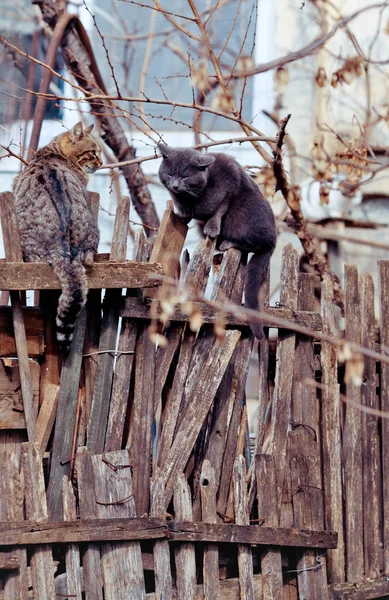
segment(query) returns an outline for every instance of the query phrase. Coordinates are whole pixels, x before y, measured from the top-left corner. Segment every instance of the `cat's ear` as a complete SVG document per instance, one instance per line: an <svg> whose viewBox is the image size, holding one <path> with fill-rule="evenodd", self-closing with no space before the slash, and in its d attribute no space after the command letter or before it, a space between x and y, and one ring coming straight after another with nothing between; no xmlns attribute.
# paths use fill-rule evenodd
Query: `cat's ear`
<svg viewBox="0 0 389 600"><path fill-rule="evenodd" d="M91 124L91 125L87 127L84 131L84 133L89 134L91 133L94 127L94 124Z"/></svg>
<svg viewBox="0 0 389 600"><path fill-rule="evenodd" d="M79 122L75 124L69 132L70 136L70 139L74 142L78 140L82 137L83 133L83 125L81 121L79 121Z"/></svg>
<svg viewBox="0 0 389 600"><path fill-rule="evenodd" d="M216 160L214 156L211 156L207 154L201 154L196 152L190 159L190 163L196 166L205 168L211 164Z"/></svg>
<svg viewBox="0 0 389 600"><path fill-rule="evenodd" d="M157 147L158 149L162 155L162 156L167 158L167 157L171 156L174 150L174 149L165 144L159 143L158 142Z"/></svg>

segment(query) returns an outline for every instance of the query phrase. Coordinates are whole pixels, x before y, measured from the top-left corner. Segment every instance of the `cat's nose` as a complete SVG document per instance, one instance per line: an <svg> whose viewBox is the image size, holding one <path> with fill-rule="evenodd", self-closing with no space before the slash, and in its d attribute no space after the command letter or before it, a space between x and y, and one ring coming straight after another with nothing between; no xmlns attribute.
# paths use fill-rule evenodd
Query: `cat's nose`
<svg viewBox="0 0 389 600"><path fill-rule="evenodd" d="M180 185L178 180L174 180L171 184L172 188L175 190L177 190L179 188L179 184Z"/></svg>

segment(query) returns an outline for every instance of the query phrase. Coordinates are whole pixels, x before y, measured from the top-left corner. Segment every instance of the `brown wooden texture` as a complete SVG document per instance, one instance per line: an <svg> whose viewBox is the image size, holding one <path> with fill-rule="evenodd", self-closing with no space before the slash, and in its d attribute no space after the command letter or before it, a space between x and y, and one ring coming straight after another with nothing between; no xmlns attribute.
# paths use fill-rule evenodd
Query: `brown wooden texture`
<svg viewBox="0 0 389 600"><path fill-rule="evenodd" d="M47 384L46 386L44 398L39 411L36 426L36 432L37 442L43 455L46 449L52 430L56 416L59 393L59 386L54 384Z"/></svg>
<svg viewBox="0 0 389 600"><path fill-rule="evenodd" d="M193 544L189 543L181 543L175 547L176 583L178 600L194 600L196 591L196 573L195 548ZM183 473L178 473L174 490L174 509L177 518L188 521L192 521L192 501L190 488Z"/></svg>
<svg viewBox="0 0 389 600"><path fill-rule="evenodd" d="M303 325L311 329L319 331L322 329L322 321L319 314L314 312L299 310L294 311L281 307L266 307L263 322L266 327L278 327L277 322L273 319L278 318L283 319L292 324ZM120 311L120 315L128 318L149 319L154 312L160 316L162 309L158 300L153 300L150 305L145 305L137 299L131 298L126 298ZM220 311L213 307L202 302L193 302L192 305L193 310L200 310L204 323L209 323L213 324L217 321ZM180 305L177 305L172 314L168 316L170 321L177 321L184 322L190 320L190 316L182 309ZM223 317L227 325L235 326L243 326L247 325L247 320L242 317L226 313Z"/></svg>
<svg viewBox="0 0 389 600"><path fill-rule="evenodd" d="M329 600L371 600L377 598L386 599L389 594L389 580L385 577L357 583L353 583L333 584L329 586Z"/></svg>
<svg viewBox="0 0 389 600"><path fill-rule="evenodd" d="M97 367L95 375L94 388L87 430L87 446L91 453L97 454L103 452L105 443L105 437L107 426L111 393L117 334L119 319L119 308L122 292L118 290L107 289L105 293L99 347L99 353L97 357ZM130 211L130 199L127 195L119 200L116 213L110 257L110 262L116 262L125 261L127 250L128 222Z"/></svg>
<svg viewBox="0 0 389 600"><path fill-rule="evenodd" d="M11 430L26 429L26 423L22 400L21 385L18 364L18 360L11 360L5 359L0 362L0 429ZM33 403L34 411L38 411L40 379L40 368L37 362L30 360L31 385L33 397Z"/></svg>
<svg viewBox="0 0 389 600"><path fill-rule="evenodd" d="M279 523L280 507L278 503L279 494L277 493L276 482L275 464L274 457L270 455L259 455L255 456L255 470L257 482L258 513L259 517L264 519L264 525L267 527L279 527ZM282 565L280 548L272 547L263 551L261 555L261 569L263 581L263 588L264 598L271 600L276 600L282 597L283 591Z"/></svg>
<svg viewBox="0 0 389 600"><path fill-rule="evenodd" d="M121 450L91 457L94 480L94 494L96 505L96 513L99 518L135 517L135 504L132 489L131 469L129 463L129 454L127 450ZM101 564L104 586L104 594L105 600L143 600L145 592L143 570L140 546L139 542L120 542L116 543L106 543L101 545ZM80 489L80 494L91 494L90 490Z"/></svg>
<svg viewBox="0 0 389 600"><path fill-rule="evenodd" d="M153 547L154 565L155 589L155 594L156 600L164 600L172 597L172 579L170 561L170 552L168 540L156 540ZM165 496L164 483L162 478L157 475L152 484L151 497L151 516L164 518L165 514L164 500Z"/></svg>
<svg viewBox="0 0 389 600"><path fill-rule="evenodd" d="M65 557L66 573L66 583L67 587L66 592L70 597L74 597L78 600L82 600L81 566L80 561L80 552L77 544L70 544L67 548ZM72 482L68 480L66 476L64 476L62 489L63 495L63 513L65 521L75 521L77 517L76 503L76 499L74 494Z"/></svg>
<svg viewBox="0 0 389 600"><path fill-rule="evenodd" d="M276 480L278 487L283 485L287 460L287 437L291 419L291 401L293 374L293 362L290 358L294 355L296 335L280 329L277 344L277 368L274 393L272 403L272 422L270 448L269 452L277 458L276 469ZM289 243L283 251L281 278L280 304L287 308L292 312L297 309L298 295L298 253Z"/></svg>
<svg viewBox="0 0 389 600"><path fill-rule="evenodd" d="M234 464L233 475L234 503L235 523L238 525L249 525L249 515L247 509L246 480L246 465L244 457L240 455ZM238 562L241 598L247 600L254 600L253 563L252 554L252 550L248 545L239 544L238 549Z"/></svg>
<svg viewBox="0 0 389 600"><path fill-rule="evenodd" d="M167 505L170 499L176 475L185 468L199 433L210 408L219 385L237 344L240 338L240 331L227 331L224 339L220 342L214 339L209 352L206 356L206 360L200 371L193 368L187 381L187 386L190 390L186 397L186 403L187 409L184 414L181 425L176 433L172 446L167 457L163 472L166 483L166 499ZM202 340L198 339L197 344L201 344Z"/></svg>
<svg viewBox="0 0 389 600"><path fill-rule="evenodd" d="M152 459L153 431L154 405L155 351L155 343L150 339L148 323L145 322L139 326L140 331L136 347L135 370L134 398L131 416L130 433L127 445L129 449L131 463L133 470L133 484L136 510L139 516L149 512L151 463Z"/></svg>
<svg viewBox="0 0 389 600"><path fill-rule="evenodd" d="M122 444L125 420L128 407L131 378L135 356L135 348L138 332L139 323L131 319L122 318L122 322L118 345L118 353L113 380L110 407L109 411L105 450L108 451L121 449ZM140 262L146 262L149 254L149 244L142 230L138 230L134 239L133 260ZM127 295L138 296L137 290L127 290Z"/></svg>
<svg viewBox="0 0 389 600"><path fill-rule="evenodd" d="M34 307L22 307L22 310L26 333L28 354L30 358L35 358L42 355L44 351L44 323L43 314L41 310ZM16 356L16 349L15 340L13 332L12 315L12 308L3 305L0 309L0 356L8 356L6 357Z"/></svg>
<svg viewBox="0 0 389 600"><path fill-rule="evenodd" d="M87 518L85 514L97 503L91 500L92 496L84 497L80 498L80 520L72 523L63 521L42 523L34 522L0 523L1 544L8 546L61 543L69 543L109 541L118 541L168 538L173 541L235 543L308 548L336 548L338 535L332 532L250 526L240 526L229 523L213 523L170 521L161 518L105 519L98 519L92 515ZM79 463L85 481L83 485L89 486L91 475L87 468L93 468L83 459L86 464ZM78 455L85 451L79 449Z"/></svg>
<svg viewBox="0 0 389 600"><path fill-rule="evenodd" d="M346 568L348 580L353 582L362 581L364 572L363 523L363 489L362 466L362 419L360 410L348 405L346 411L343 434L344 479L346 533ZM356 265L345 265L345 339L359 344L361 340L361 318L358 275L358 271ZM361 400L361 394L360 385L351 381L346 385L346 395L353 401L360 404Z"/></svg>
<svg viewBox="0 0 389 600"><path fill-rule="evenodd" d="M330 583L339 583L345 581L345 562L343 524L343 507L341 470L342 466L341 457L340 405L339 392L339 386L337 378L337 355L335 347L327 342L322 342L321 349L322 388L321 393L321 443L323 466L324 505L325 517L325 526L329 531L338 531L338 548L328 552L328 575ZM323 332L327 335L331 335L334 324L334 316L332 300L333 296L332 283L328 277L324 277L322 284L322 292L321 305L323 324Z"/></svg>
<svg viewBox="0 0 389 600"><path fill-rule="evenodd" d="M382 475L383 497L383 524L384 546L384 568L385 572L389 572L389 419L382 419ZM380 310L380 351L388 357L389 353L389 261L379 261L379 288ZM389 412L389 364L381 363L380 398L382 411Z"/></svg>
<svg viewBox="0 0 389 600"><path fill-rule="evenodd" d="M323 527L324 519L323 494L321 483L320 456L300 456L291 460L291 481L293 490L297 490L293 494L293 508L295 527L303 527L318 528ZM298 582L299 594L300 598L309 598L313 600L327 600L328 596L325 553L305 550L298 557L296 569Z"/></svg>
<svg viewBox="0 0 389 600"><path fill-rule="evenodd" d="M203 461L200 481L202 521L210 523L217 522L216 500L217 486L215 475L215 471L208 459ZM219 570L219 552L217 544L209 544L204 547L203 568L203 575L204 597L208 600L215 598L219 598L220 591Z"/></svg>
<svg viewBox="0 0 389 600"><path fill-rule="evenodd" d="M1 522L19 521L23 519L23 490L19 473L19 462L17 453L10 449L0 451L0 464L2 465L0 471L0 518ZM25 548L21 547L15 551L18 559L18 570L13 571L5 575L3 585L4 600L27 600L28 596L27 561L27 553ZM4 561L10 552L1 552L0 555Z"/></svg>
<svg viewBox="0 0 389 600"><path fill-rule="evenodd" d="M52 520L58 520L62 518L62 484L63 476L68 476L73 459L72 454L74 430L76 423L76 418L79 390L79 386L86 321L86 312L83 308L77 319L70 354L63 361L56 419L47 497L49 513Z"/></svg>
<svg viewBox="0 0 389 600"><path fill-rule="evenodd" d="M78 481L78 485L81 492L79 495L79 508L80 518L84 520L90 527L90 520L97 518L97 510L94 473L92 461L92 458L86 447L80 447L77 452L76 465ZM83 557L83 570L86 600L103 600L103 582L100 558L100 548L98 544L89 543ZM63 522L63 530L67 523ZM73 542L78 540L70 540Z"/></svg>
<svg viewBox="0 0 389 600"><path fill-rule="evenodd" d="M97 262L87 270L88 289L150 288L158 287L164 274L162 266L156 263L150 264L141 264L130 261L120 262ZM61 289L60 282L49 263L27 263L19 262L14 259L6 262L0 262L0 287L11 290L52 290Z"/></svg>
<svg viewBox="0 0 389 600"><path fill-rule="evenodd" d="M37 522L46 522L48 519L45 488L40 450L38 445L30 442L22 444L21 451L21 463L23 471L24 484L25 488L25 507L27 519L33 520ZM56 600L54 580L54 573L55 569L53 561L52 550L48 544L35 546L31 559L31 568L34 600Z"/></svg>
<svg viewBox="0 0 389 600"><path fill-rule="evenodd" d="M13 326L18 359L23 403L29 442L35 441L35 423L37 414L33 405L33 393L31 383L31 375L29 366L27 341L22 308L18 290L23 288L16 287L10 295L11 299ZM0 217L3 235L3 239L5 255L7 262L3 263L0 267L11 264L7 261L23 261L20 236L13 199L13 195L9 192L0 193ZM8 284L8 278L4 279L0 274L0 289L5 289L3 286ZM12 276L12 270L9 270L9 276Z"/></svg>
<svg viewBox="0 0 389 600"><path fill-rule="evenodd" d="M363 513L364 538L365 578L371 578L380 577L384 570L383 555L382 523L382 481L380 435L381 420L375 415L363 413L362 418L363 450L363 489L368 493L364 493ZM375 326L374 285L371 274L362 274L360 280L361 320L361 331L362 337L361 341L364 346L371 349L375 349L375 339L374 330ZM379 409L377 389L376 361L366 356L364 360L364 378L361 389L363 404L373 409Z"/></svg>
<svg viewBox="0 0 389 600"><path fill-rule="evenodd" d="M188 228L181 218L175 214L170 206L165 211L159 227L158 233L153 246L150 258L150 263L158 263L163 265L165 277L175 278L178 273L181 253L185 240ZM149 290L144 294L150 298L155 296L158 290Z"/></svg>

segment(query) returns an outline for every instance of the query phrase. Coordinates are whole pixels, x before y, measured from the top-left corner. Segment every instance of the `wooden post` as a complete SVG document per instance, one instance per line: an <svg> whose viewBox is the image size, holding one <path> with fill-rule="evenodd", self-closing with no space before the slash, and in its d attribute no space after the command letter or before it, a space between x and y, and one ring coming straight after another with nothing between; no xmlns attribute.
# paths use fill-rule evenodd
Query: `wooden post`
<svg viewBox="0 0 389 600"><path fill-rule="evenodd" d="M347 406L343 434L344 478L346 533L346 561L347 579L353 582L362 581L364 573L363 520L363 489L362 466L362 424L361 411L351 406ZM358 278L358 270L356 265L345 265L345 339L357 343L361 343L361 323L360 302ZM346 396L360 405L361 402L361 392L360 385L349 382L346 386Z"/></svg>
<svg viewBox="0 0 389 600"><path fill-rule="evenodd" d="M37 415L33 405L33 397L27 347L27 341L19 293L15 291L10 292L11 300L13 324L19 367L24 410L29 441L35 442L35 424ZM13 199L13 194L9 192L0 193L0 217L3 234L4 247L6 260L13 262L23 262L20 236ZM0 281L0 290L2 285Z"/></svg>
<svg viewBox="0 0 389 600"><path fill-rule="evenodd" d="M153 547L155 582L155 594L156 600L164 600L172 597L172 580L170 562L170 555L169 542L166 540L155 540ZM165 494L163 478L156 471L154 480L152 484L151 497L151 517L165 517L164 499Z"/></svg>
<svg viewBox="0 0 389 600"><path fill-rule="evenodd" d="M247 508L246 481L246 466L244 457L241 454L235 462L233 472L234 500L235 524L239 525L249 525L249 516ZM238 546L238 562L240 586L240 596L242 600L255 600L253 574L253 563L251 546L240 544Z"/></svg>
<svg viewBox="0 0 389 600"><path fill-rule="evenodd" d="M216 505L217 483L215 477L215 471L208 459L203 460L200 482L202 522L217 523L217 518ZM204 599L209 600L219 598L220 591L219 570L219 552L217 544L210 544L205 545L203 563Z"/></svg>
<svg viewBox="0 0 389 600"><path fill-rule="evenodd" d="M389 572L389 419L382 419L382 474L383 496L383 522L384 544L384 572ZM389 261L379 261L379 285L380 307L380 352L387 356L389 355ZM381 362L381 369L380 393L381 397L381 410L385 412L389 412L389 364Z"/></svg>
<svg viewBox="0 0 389 600"><path fill-rule="evenodd" d="M175 550L176 576L177 594L177 600L195 600L196 590L196 574L195 551L193 544L187 542L176 545ZM178 473L174 491L174 509L176 519L188 521L192 521L192 505L190 488L183 473Z"/></svg>
<svg viewBox="0 0 389 600"><path fill-rule="evenodd" d="M48 514L46 500L44 479L39 445L30 443L23 443L21 447L21 462L23 473L25 489L25 499L26 515L27 519L32 521L43 522L48 520ZM55 569L53 561L51 546L47 544L36 546L31 561L31 569L34 598L41 600L56 600L54 580L54 573Z"/></svg>
<svg viewBox="0 0 389 600"><path fill-rule="evenodd" d="M340 409L337 356L336 348L332 344L323 341L321 345L322 390L321 395L321 436L323 471L325 526L329 531L338 531L338 548L328 552L328 575L330 583L340 583L345 581L345 555L343 525L343 507L341 471L342 467L341 454ZM333 292L331 279L327 276L323 279L321 305L323 325L323 332L327 335L333 335L334 316L333 307Z"/></svg>
<svg viewBox="0 0 389 600"><path fill-rule="evenodd" d="M105 436L107 427L113 375L113 367L115 359L114 353L109 351L115 351L119 318L119 310L122 290L107 290L105 294L103 316L97 362L92 402L87 429L87 446L91 453L97 454L103 452L105 443ZM127 195L120 199L117 208L110 257L111 262L125 261L127 248L128 224L130 209L130 199Z"/></svg>

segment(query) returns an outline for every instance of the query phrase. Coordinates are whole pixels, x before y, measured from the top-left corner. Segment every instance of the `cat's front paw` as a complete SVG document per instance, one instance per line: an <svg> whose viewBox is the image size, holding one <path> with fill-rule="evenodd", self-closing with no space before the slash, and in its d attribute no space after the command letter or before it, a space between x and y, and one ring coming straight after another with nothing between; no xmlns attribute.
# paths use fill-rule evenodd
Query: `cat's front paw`
<svg viewBox="0 0 389 600"><path fill-rule="evenodd" d="M223 252L236 247L236 246L233 242L226 240L225 240L220 244L219 249L222 253Z"/></svg>
<svg viewBox="0 0 389 600"><path fill-rule="evenodd" d="M220 233L220 226L218 226L214 223L210 222L207 222L204 227L203 230L204 235L212 238L216 238Z"/></svg>
<svg viewBox="0 0 389 600"><path fill-rule="evenodd" d="M94 261L94 252L92 251L87 251L84 256L84 261L83 259L84 266L89 267L90 267L93 265Z"/></svg>

